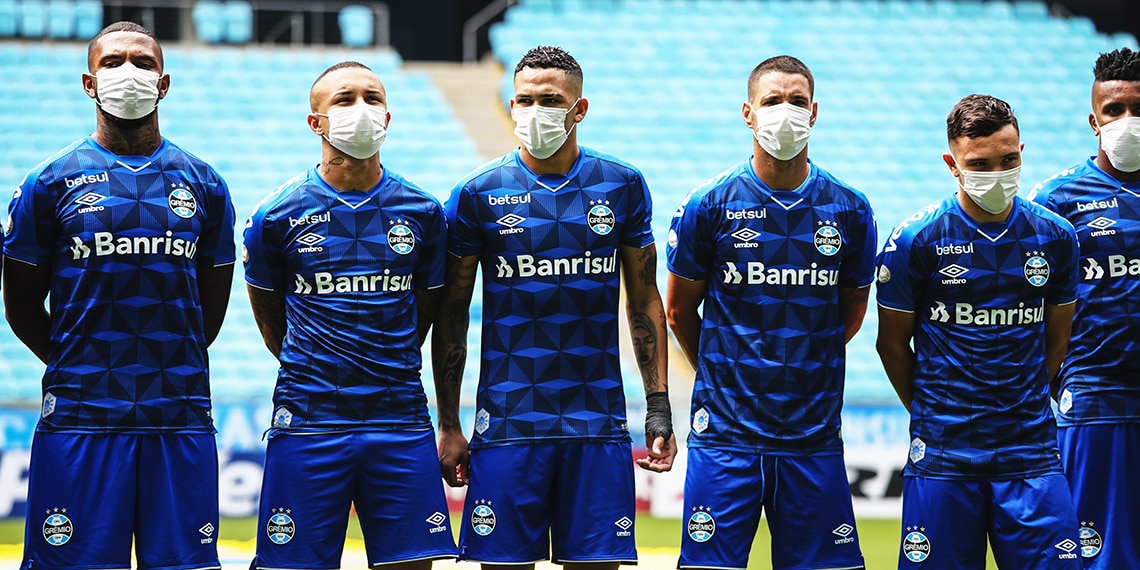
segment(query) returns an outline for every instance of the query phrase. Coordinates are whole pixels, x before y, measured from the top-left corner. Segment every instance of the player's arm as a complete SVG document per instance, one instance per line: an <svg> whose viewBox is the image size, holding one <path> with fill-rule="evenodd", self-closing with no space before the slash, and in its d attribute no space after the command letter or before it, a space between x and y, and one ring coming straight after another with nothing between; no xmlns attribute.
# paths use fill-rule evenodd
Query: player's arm
<svg viewBox="0 0 1140 570"><path fill-rule="evenodd" d="M197 269L197 283L203 318L204 330L207 346L211 344L216 339L224 320L228 306L232 283L234 263L215 266L211 265L206 266L200 265Z"/></svg>
<svg viewBox="0 0 1140 570"><path fill-rule="evenodd" d="M657 265L657 252L654 244L639 248L628 246L621 246L622 267L627 296L626 312L631 334L636 338L635 351L647 398L646 429L647 457L636 460L639 466L650 471L661 472L670 470L677 451L676 441L673 432L667 380L668 354L666 322L664 309L656 279Z"/></svg>
<svg viewBox="0 0 1140 570"><path fill-rule="evenodd" d="M695 371L698 365L699 343L702 325L702 318L699 310L707 291L707 282L703 280L691 280L669 273L667 282L666 303L666 315L668 324L689 363Z"/></svg>
<svg viewBox="0 0 1140 570"><path fill-rule="evenodd" d="M888 377L901 402L909 411L913 396L913 376L916 357L911 345L916 322L914 313L891 309L880 305L878 309L879 324L876 348Z"/></svg>
<svg viewBox="0 0 1140 570"><path fill-rule="evenodd" d="M13 332L40 360L46 364L50 351L50 316L44 305L50 286L51 270L49 265L32 265L9 257L5 260L3 276L3 292L6 318Z"/></svg>
<svg viewBox="0 0 1140 570"><path fill-rule="evenodd" d="M283 291L268 290L252 286L247 283L247 289L255 321L261 333L265 346L275 357L279 357L286 332L286 312L285 295Z"/></svg>
<svg viewBox="0 0 1140 570"><path fill-rule="evenodd" d="M1046 361L1052 396L1055 398L1059 395L1060 383L1058 374L1065 357L1070 339L1071 327L1075 310L1075 302L1062 305L1045 304Z"/></svg>
<svg viewBox="0 0 1140 570"><path fill-rule="evenodd" d="M838 298L840 315L844 324L845 336L845 342L849 342L860 329L864 319L868 303L870 286L858 288L840 288Z"/></svg>
<svg viewBox="0 0 1140 570"><path fill-rule="evenodd" d="M437 397L437 407L439 418L439 438L438 449L441 473L448 485L455 487L466 485L468 480L468 443L460 424L459 415L460 391L467 355L467 335L470 318L470 307L479 261L478 255L460 257L448 254L445 275L445 283L438 299L439 309L434 320L434 331L432 335L432 354L433 374Z"/></svg>
<svg viewBox="0 0 1140 570"><path fill-rule="evenodd" d="M413 290L417 314L417 325L418 345L422 347L433 324L438 308L438 303L442 293L442 288L438 287L431 289L425 289L417 288Z"/></svg>

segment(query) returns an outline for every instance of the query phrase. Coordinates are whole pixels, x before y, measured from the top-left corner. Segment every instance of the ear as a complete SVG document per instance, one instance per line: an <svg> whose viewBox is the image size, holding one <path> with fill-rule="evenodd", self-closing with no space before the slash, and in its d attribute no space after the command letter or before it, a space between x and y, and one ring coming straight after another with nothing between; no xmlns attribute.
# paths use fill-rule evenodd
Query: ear
<svg viewBox="0 0 1140 570"><path fill-rule="evenodd" d="M958 177L959 175L959 169L954 158L952 154L948 153L944 153L942 157L945 163L948 167L953 176Z"/></svg>
<svg viewBox="0 0 1140 570"><path fill-rule="evenodd" d="M752 130L752 121L751 117L753 112L753 110L749 102L745 101L747 102L742 103L742 116L745 123Z"/></svg>
<svg viewBox="0 0 1140 570"><path fill-rule="evenodd" d="M1095 113L1091 112L1090 111L1088 120L1094 134L1099 137L1100 135L1100 129L1096 119Z"/></svg>
<svg viewBox="0 0 1140 570"><path fill-rule="evenodd" d="M315 134L323 138L324 134L324 128L320 122L321 117L314 114L309 114L307 117L307 122L311 131Z"/></svg>
<svg viewBox="0 0 1140 570"><path fill-rule="evenodd" d="M159 95L158 96L159 100L163 99L166 95L169 89L170 85L170 77L168 74L164 74L160 79L158 86Z"/></svg>
<svg viewBox="0 0 1140 570"><path fill-rule="evenodd" d="M82 76L82 84L85 92L89 98L96 99L97 95L97 80L93 74L85 73Z"/></svg>
<svg viewBox="0 0 1140 570"><path fill-rule="evenodd" d="M516 98L512 97L509 100L509 111L513 110L513 109L515 105L515 99Z"/></svg>
<svg viewBox="0 0 1140 570"><path fill-rule="evenodd" d="M581 122L587 114L589 103L587 99L582 96L577 103L574 115L574 123Z"/></svg>
<svg viewBox="0 0 1140 570"><path fill-rule="evenodd" d="M809 123L809 126L814 127L814 123L816 122L818 114L818 103L813 101L812 104L812 111Z"/></svg>

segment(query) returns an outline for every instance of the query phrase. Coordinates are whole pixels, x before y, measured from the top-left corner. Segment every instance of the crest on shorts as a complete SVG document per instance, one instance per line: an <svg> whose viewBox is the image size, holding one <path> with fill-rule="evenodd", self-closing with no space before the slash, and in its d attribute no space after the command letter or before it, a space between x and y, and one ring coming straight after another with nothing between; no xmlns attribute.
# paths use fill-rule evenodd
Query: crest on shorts
<svg viewBox="0 0 1140 570"><path fill-rule="evenodd" d="M74 526L71 520L66 514L67 508L55 508L47 511L47 516L43 524L42 530L45 541L50 545L56 547L63 546L69 542L73 536Z"/></svg>
<svg viewBox="0 0 1140 570"><path fill-rule="evenodd" d="M686 524L686 534L694 541L700 543L706 542L712 538L715 533L716 525L714 518L711 513L711 507L700 506L692 508L693 512Z"/></svg>
<svg viewBox="0 0 1140 570"><path fill-rule="evenodd" d="M929 557L931 550L931 544L929 539L924 533L926 527L918 526L906 526L907 533L903 539L902 552L904 557L911 562L918 563L925 561Z"/></svg>
<svg viewBox="0 0 1140 570"><path fill-rule="evenodd" d="M1094 522L1082 522L1079 530L1080 552L1082 557L1088 559L1094 558L1101 552L1103 545L1103 540L1100 534L1094 528Z"/></svg>
<svg viewBox="0 0 1140 570"><path fill-rule="evenodd" d="M283 508L271 508L272 513L266 525L266 532L269 539L273 544L280 545L288 544L296 534L296 524L294 520L291 516L291 509Z"/></svg>
<svg viewBox="0 0 1140 570"><path fill-rule="evenodd" d="M497 520L496 515L491 506L492 501L480 499L475 501L475 505L470 520L472 528L477 535L482 536L489 536L495 529Z"/></svg>

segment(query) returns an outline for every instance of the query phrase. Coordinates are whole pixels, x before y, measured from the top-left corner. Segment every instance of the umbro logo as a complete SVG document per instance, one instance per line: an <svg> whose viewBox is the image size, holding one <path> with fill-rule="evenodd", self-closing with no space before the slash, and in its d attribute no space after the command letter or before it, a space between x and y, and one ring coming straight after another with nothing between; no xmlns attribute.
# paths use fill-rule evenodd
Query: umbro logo
<svg viewBox="0 0 1140 570"><path fill-rule="evenodd" d="M953 264L940 270L939 269L939 273L948 277L955 279L968 272L968 269L956 264Z"/></svg>

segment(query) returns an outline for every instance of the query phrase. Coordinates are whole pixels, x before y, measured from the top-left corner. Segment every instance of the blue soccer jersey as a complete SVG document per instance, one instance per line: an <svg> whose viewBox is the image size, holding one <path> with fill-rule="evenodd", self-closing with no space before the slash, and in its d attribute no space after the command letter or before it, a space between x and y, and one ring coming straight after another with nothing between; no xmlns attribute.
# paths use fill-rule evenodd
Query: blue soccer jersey
<svg viewBox="0 0 1140 570"><path fill-rule="evenodd" d="M913 374L914 397L910 409L911 449L906 474L935 478L986 479L1033 476L1060 471L1054 422L1050 404L1045 339L1045 308L1075 302L1077 243L1073 227L1054 213L1017 196L1005 223L977 223L962 209L954 194L913 214L893 231L878 259L878 304L886 309L914 313L916 321L913 344L917 356Z"/></svg>
<svg viewBox="0 0 1140 570"><path fill-rule="evenodd" d="M4 255L19 262L52 268L49 296L51 350L43 382L43 406L39 429L50 431L212 432L206 342L197 281L197 267L227 265L236 261L233 238L234 214L226 185L212 168L165 139L151 156L117 156L88 137L73 144L27 173L10 206L10 231Z"/></svg>
<svg viewBox="0 0 1140 570"><path fill-rule="evenodd" d="M642 175L634 167L582 146L579 157L567 175L537 175L524 164L516 150L476 170L458 183L446 206L451 232L449 251L456 256L480 256L483 278L482 356L472 448L540 440L629 441L619 360L618 321L621 246L641 248L652 244L650 195Z"/></svg>
<svg viewBox="0 0 1140 570"><path fill-rule="evenodd" d="M1094 157L1081 164L1061 172L1034 188L1030 198L1068 219L1076 229L1080 244L1076 313L1068 352L1060 373L1062 389L1059 399L1057 422L1063 426L1098 423L1140 422L1140 343L1140 182L1120 182L1099 168Z"/></svg>
<svg viewBox="0 0 1140 570"><path fill-rule="evenodd" d="M428 429L431 425L420 375L421 361L414 290L442 287L447 233L442 207L436 199L386 168L379 183L367 191L340 192L327 184L314 169L285 183L261 202L245 227L243 256L247 282L254 287L285 293L287 329L279 358L281 364L274 396L273 428L297 430L321 430L368 426L405 429Z"/></svg>
<svg viewBox="0 0 1140 570"><path fill-rule="evenodd" d="M761 453L797 455L841 452L840 417L844 385L845 331L838 304L839 289L869 286L873 278L876 227L870 204L862 194L812 164L807 179L795 190L772 190L759 179L748 160L713 178L690 193L673 218L667 250L669 271L683 279L707 282L692 404L692 425L688 445Z"/></svg>

